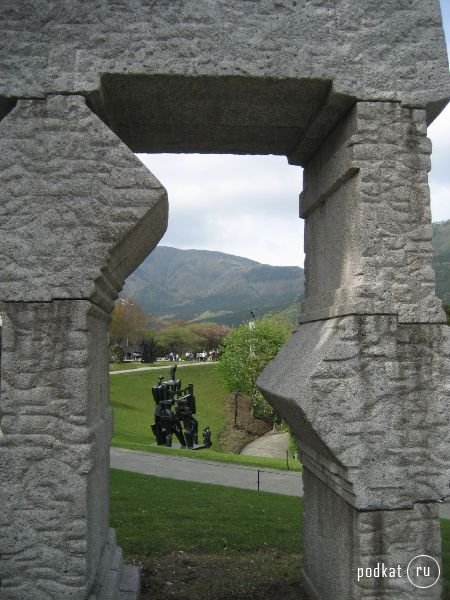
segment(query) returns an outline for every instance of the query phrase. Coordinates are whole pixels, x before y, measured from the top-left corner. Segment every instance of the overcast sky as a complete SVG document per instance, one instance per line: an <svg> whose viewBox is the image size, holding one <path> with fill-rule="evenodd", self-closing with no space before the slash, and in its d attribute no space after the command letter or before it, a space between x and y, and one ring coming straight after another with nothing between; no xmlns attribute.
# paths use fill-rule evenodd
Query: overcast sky
<svg viewBox="0 0 450 600"><path fill-rule="evenodd" d="M185 249L191 248L221 251L253 259L260 262L275 265L303 265L303 221L298 218L298 198L302 185L302 168L288 165L286 157L270 156L251 156L176 154L170 155L142 155L138 155L168 190L170 208L168 229L160 244ZM430 177L432 217L433 221L450 220L450 104L429 128L428 134L433 143L432 166ZM450 0L441 0L447 44L450 48Z"/></svg>

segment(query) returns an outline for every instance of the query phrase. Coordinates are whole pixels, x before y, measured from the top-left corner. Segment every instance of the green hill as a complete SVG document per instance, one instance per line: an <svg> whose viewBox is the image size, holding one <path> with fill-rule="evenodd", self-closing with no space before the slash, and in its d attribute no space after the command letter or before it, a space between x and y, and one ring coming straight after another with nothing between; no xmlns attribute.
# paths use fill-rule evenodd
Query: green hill
<svg viewBox="0 0 450 600"><path fill-rule="evenodd" d="M238 324L247 319L250 308L259 316L269 311L278 312L301 299L303 292L304 276L303 269L296 267L279 267L262 264L245 258L218 252L199 250L182 250L169 247L159 246L152 253L127 280L122 295L136 300L144 310L161 318L176 318L185 320L212 321L233 325Z"/></svg>
<svg viewBox="0 0 450 600"><path fill-rule="evenodd" d="M436 286L437 296L446 303L450 305L450 220L433 224L433 265L436 275Z"/></svg>

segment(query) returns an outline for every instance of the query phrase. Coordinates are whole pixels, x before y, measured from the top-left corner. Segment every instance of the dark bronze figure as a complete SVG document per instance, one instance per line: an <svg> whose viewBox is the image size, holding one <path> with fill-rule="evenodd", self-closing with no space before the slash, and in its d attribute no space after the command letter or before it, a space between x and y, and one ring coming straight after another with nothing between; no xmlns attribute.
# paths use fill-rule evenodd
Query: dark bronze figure
<svg viewBox="0 0 450 600"><path fill-rule="evenodd" d="M196 409L195 397L192 383L182 390L181 385L181 380L176 379L177 364L170 368L170 379L163 382L163 376L159 377L158 384L152 387L152 394L156 404L154 413L155 421L151 427L158 445L165 445L171 448L173 433L177 437L182 448L188 448L193 449L198 443L198 422L194 416ZM209 431L208 444L203 443L206 447L211 447L211 435ZM205 429L202 436L205 443Z"/></svg>
<svg viewBox="0 0 450 600"><path fill-rule="evenodd" d="M203 443L206 448L210 448L212 446L211 433L209 426L206 426L203 431Z"/></svg>

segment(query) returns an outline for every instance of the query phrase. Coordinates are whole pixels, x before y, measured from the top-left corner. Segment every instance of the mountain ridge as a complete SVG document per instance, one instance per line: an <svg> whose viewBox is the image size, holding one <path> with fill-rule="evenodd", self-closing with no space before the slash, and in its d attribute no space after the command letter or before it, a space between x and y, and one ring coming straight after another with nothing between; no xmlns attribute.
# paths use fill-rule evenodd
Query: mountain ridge
<svg viewBox="0 0 450 600"><path fill-rule="evenodd" d="M280 267L264 264L247 258L215 251L190 249L182 250L166 246L158 246L144 261L127 280L121 295L135 299L144 310L162 319L179 318L185 320L211 320L232 325L238 324L247 318L250 308L260 315L269 311L278 311L300 300L302 296L304 277L303 269L295 266Z"/></svg>
<svg viewBox="0 0 450 600"><path fill-rule="evenodd" d="M248 319L250 309L259 316L269 311L288 315L294 321L295 307L303 297L304 281L304 269L294 266L271 266L248 258L216 251L192 249L182 250L168 246L158 246L143 262L127 280L121 295L135 299L145 311L151 313L162 320L179 319L199 322L209 320L234 326ZM433 223L433 266L435 270L437 295L444 302L450 305L450 220Z"/></svg>

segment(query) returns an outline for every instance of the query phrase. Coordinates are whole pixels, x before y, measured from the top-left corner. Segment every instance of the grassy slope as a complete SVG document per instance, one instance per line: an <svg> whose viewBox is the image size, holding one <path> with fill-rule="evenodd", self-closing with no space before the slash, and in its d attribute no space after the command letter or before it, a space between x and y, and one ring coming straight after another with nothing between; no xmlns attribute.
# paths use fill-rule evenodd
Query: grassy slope
<svg viewBox="0 0 450 600"><path fill-rule="evenodd" d="M301 535L302 503L299 498L212 485L172 480L112 470L111 503L112 526L116 528L119 543L128 557L140 559L153 555L167 554L177 551L228 556L260 551L267 552L275 551L298 556L302 550ZM448 594L450 588L450 520L441 520L444 584Z"/></svg>
<svg viewBox="0 0 450 600"><path fill-rule="evenodd" d="M155 442L150 427L153 422L154 406L155 406L151 392L151 387L157 383L159 371L150 371L110 376L110 397L115 413L115 430L112 444L128 448L135 447L146 449ZM215 364L206 366L195 365L184 368L177 373L184 388L189 383L193 383L197 406L197 412L196 416L199 422L199 432L208 424L215 436L214 446L216 450L220 451L217 440L217 435L223 426L225 415L225 401L226 393L217 374L217 368ZM170 370L166 367L161 367L161 374L168 378Z"/></svg>
<svg viewBox="0 0 450 600"><path fill-rule="evenodd" d="M211 450L194 451L171 449L153 446L155 440L150 428L153 422L154 404L150 388L156 383L159 374L158 370L110 376L110 397L114 410L115 430L111 445L124 448L192 457L201 459L280 469L286 469L286 463L283 459L245 456L223 452L218 442L218 435L224 426L225 414L225 400L227 393L217 372L217 365L210 364L206 366L194 365L184 367L177 372L183 384L193 383L197 404L197 416L200 431L204 426L209 425L212 432L213 446ZM300 470L298 461L290 460L289 469ZM169 368L163 367L160 373L168 376Z"/></svg>
<svg viewBox="0 0 450 600"><path fill-rule="evenodd" d="M302 505L299 498L212 485L180 481L112 470L111 501L112 526L116 528L119 541L126 553L135 556L167 553L178 550L200 553L234 552L251 552L266 547L292 553L300 552L300 539L299 532L302 510Z"/></svg>

